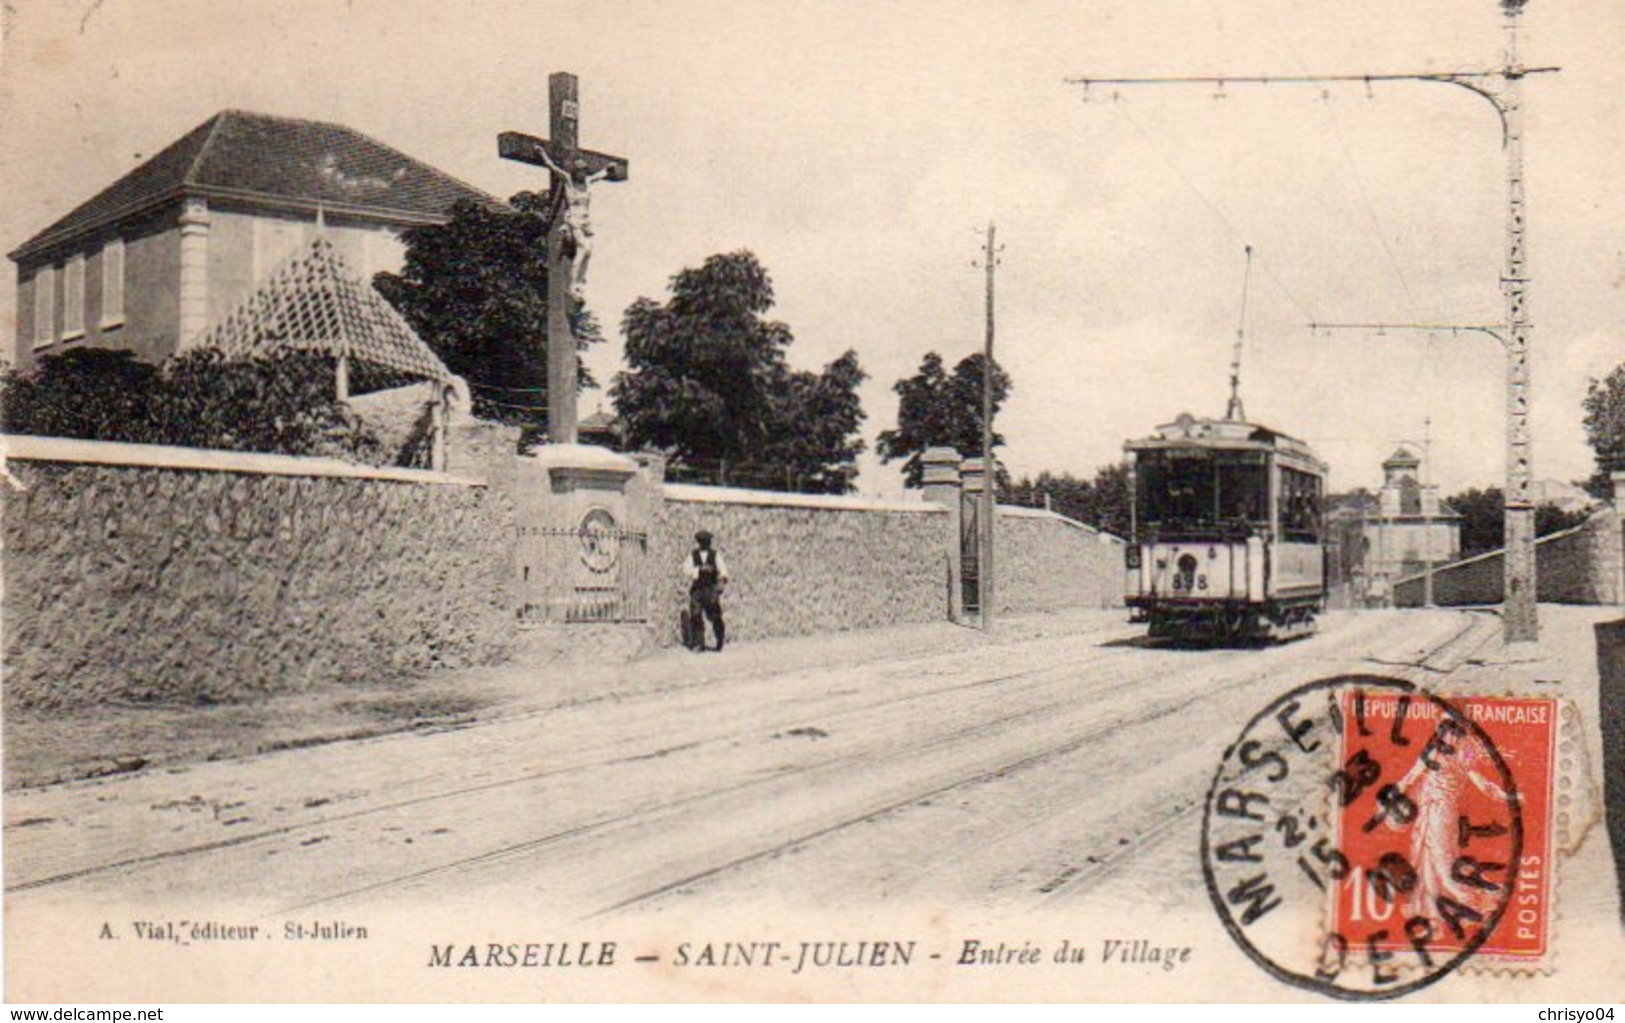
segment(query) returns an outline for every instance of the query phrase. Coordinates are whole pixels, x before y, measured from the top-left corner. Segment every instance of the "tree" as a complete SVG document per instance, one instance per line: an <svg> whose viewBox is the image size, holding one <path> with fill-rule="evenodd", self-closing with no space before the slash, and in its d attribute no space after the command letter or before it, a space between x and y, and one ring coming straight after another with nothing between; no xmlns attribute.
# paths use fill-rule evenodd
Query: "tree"
<svg viewBox="0 0 1625 1023"><path fill-rule="evenodd" d="M1504 497L1501 488L1491 487L1486 489L1472 488L1448 498L1445 503L1462 516L1460 535L1460 549L1463 557L1470 557L1500 548L1504 537Z"/></svg>
<svg viewBox="0 0 1625 1023"><path fill-rule="evenodd" d="M1044 507L1048 497L1048 507L1059 514L1121 537L1128 537L1132 531L1130 478L1127 462L1120 462L1100 468L1091 480L1083 480L1068 473L1054 474L1044 470L1034 479L1025 478L1001 488L1000 501L1032 507Z"/></svg>
<svg viewBox="0 0 1625 1023"><path fill-rule="evenodd" d="M1465 558L1499 549L1504 545L1505 504L1503 491L1498 486L1484 489L1472 488L1449 498L1445 503L1461 515L1461 555ZM1547 502L1535 506L1536 537L1542 537L1582 524L1590 516L1585 511L1566 511L1555 503Z"/></svg>
<svg viewBox="0 0 1625 1023"><path fill-rule="evenodd" d="M923 468L919 457L928 447L949 446L968 457L980 455L982 444L982 387L984 376L984 356L978 352L958 362L951 375L946 372L940 354L928 351L916 375L897 381L893 389L899 396L898 427L880 432L876 446L883 462L904 458L905 486L917 489L921 484ZM992 379L992 406L995 417L1012 388L1009 376L995 361ZM1004 445L1004 438L995 430L991 441L994 450Z"/></svg>
<svg viewBox="0 0 1625 1023"><path fill-rule="evenodd" d="M864 416L856 389L866 377L851 350L818 372L791 370L786 356L794 338L787 324L763 318L775 301L770 277L751 252L741 251L710 256L700 267L683 269L671 278L667 303L641 297L628 308L622 322L628 368L617 375L610 392L630 446L650 446L667 452L676 475L718 482L737 482L762 488L841 493L851 490L856 458L865 446L856 435Z"/></svg>
<svg viewBox="0 0 1625 1023"><path fill-rule="evenodd" d="M414 227L403 233L407 247L402 272L376 274L374 284L454 373L469 381L476 417L522 426L526 444L545 434L547 286L546 245L549 217L547 193L520 192L509 201L513 212L498 211L471 201L458 202L446 224ZM604 340L595 318L579 304L572 303L571 320L579 351ZM596 384L583 364L575 385L589 388Z"/></svg>
<svg viewBox="0 0 1625 1023"><path fill-rule="evenodd" d="M333 359L304 351L251 359L230 359L208 348L179 355L160 368L137 361L129 351L78 349L47 358L28 372L8 372L0 382L5 401L0 423L6 432L124 442L297 455L331 456L372 463L387 461L391 454L365 424L335 395Z"/></svg>
<svg viewBox="0 0 1625 1023"><path fill-rule="evenodd" d="M1597 468L1593 476L1583 484L1591 495L1603 500L1612 499L1611 472L1625 471L1625 364L1620 364L1604 380L1591 379L1582 407L1585 412L1584 424L1588 441L1594 452Z"/></svg>

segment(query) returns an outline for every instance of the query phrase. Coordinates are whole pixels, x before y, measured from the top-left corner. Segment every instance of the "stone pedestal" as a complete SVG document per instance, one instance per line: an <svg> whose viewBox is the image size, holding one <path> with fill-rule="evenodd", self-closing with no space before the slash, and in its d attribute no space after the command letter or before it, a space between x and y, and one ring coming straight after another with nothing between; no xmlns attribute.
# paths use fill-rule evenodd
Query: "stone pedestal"
<svg viewBox="0 0 1625 1023"><path fill-rule="evenodd" d="M521 620L530 623L623 622L644 620L648 611L643 565L648 551L644 523L632 521L629 489L640 468L632 458L600 447L576 444L552 444L517 458L516 498L520 540L518 564Z"/></svg>

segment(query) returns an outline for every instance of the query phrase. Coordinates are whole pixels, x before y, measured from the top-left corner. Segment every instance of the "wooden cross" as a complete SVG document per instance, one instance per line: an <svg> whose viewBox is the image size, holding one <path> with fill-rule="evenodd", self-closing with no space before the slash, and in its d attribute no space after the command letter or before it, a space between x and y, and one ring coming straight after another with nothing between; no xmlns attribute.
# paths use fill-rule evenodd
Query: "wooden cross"
<svg viewBox="0 0 1625 1023"><path fill-rule="evenodd" d="M578 147L579 100L577 76L562 71L549 76L550 138L546 140L518 132L504 132L499 135L499 154L503 158L549 168L552 178L553 215L547 239L548 293L547 354L548 385L546 390L548 433L551 443L575 443L577 439L576 386L578 367L576 345L569 318L570 303L574 292L571 262L564 251L567 234L565 184L549 164L568 173L611 181L625 181L628 176L628 160Z"/></svg>

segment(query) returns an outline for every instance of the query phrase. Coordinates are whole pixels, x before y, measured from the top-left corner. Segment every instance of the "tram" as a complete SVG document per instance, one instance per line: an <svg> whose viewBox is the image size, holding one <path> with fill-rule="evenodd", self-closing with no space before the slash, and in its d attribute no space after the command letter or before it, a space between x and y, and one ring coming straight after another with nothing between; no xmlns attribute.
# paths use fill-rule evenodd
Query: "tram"
<svg viewBox="0 0 1625 1023"><path fill-rule="evenodd" d="M1327 467L1304 442L1260 425L1235 419L1209 420L1183 414L1148 438L1126 442L1133 482L1133 535L1126 551L1126 601L1134 621L1148 622L1150 637L1240 643L1290 639L1312 633L1326 598L1323 496Z"/></svg>

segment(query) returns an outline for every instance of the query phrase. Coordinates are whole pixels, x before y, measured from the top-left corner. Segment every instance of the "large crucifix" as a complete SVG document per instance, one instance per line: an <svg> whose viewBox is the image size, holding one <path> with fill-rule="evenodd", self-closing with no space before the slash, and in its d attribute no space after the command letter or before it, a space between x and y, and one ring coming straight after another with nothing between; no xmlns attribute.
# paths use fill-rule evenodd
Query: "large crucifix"
<svg viewBox="0 0 1625 1023"><path fill-rule="evenodd" d="M499 134L499 156L547 168L552 176L551 214L547 240L548 293L547 342L547 424L550 443L575 443L577 436L577 393L578 361L575 337L570 325L570 303L579 301L593 242L589 207L591 186L600 181L625 181L628 175L628 160L578 147L579 99L576 75L560 71L549 76L550 138L545 140L514 131Z"/></svg>

